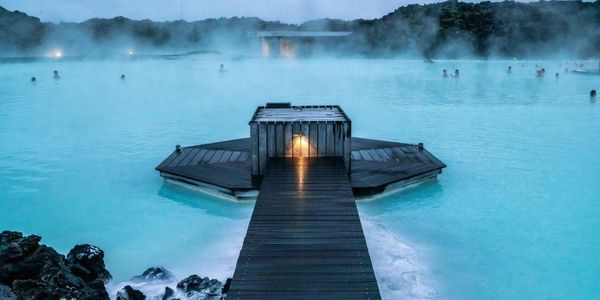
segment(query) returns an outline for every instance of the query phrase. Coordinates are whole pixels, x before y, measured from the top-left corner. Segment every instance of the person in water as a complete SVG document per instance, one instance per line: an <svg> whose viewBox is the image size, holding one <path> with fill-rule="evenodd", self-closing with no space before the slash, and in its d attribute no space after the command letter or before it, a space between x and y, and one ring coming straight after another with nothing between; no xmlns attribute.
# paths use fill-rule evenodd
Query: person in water
<svg viewBox="0 0 600 300"><path fill-rule="evenodd" d="M220 73L222 74L226 72L226 69L225 69L223 64L220 64L220 66L219 73Z"/></svg>
<svg viewBox="0 0 600 300"><path fill-rule="evenodd" d="M126 78L125 74L122 74L120 77L121 80L125 80Z"/></svg>
<svg viewBox="0 0 600 300"><path fill-rule="evenodd" d="M460 73L458 69L455 69L453 76L453 78L458 78L460 77Z"/></svg>
<svg viewBox="0 0 600 300"><path fill-rule="evenodd" d="M596 90L594 89L595 90L591 90L590 93L590 97L591 99L595 99L597 94Z"/></svg>
<svg viewBox="0 0 600 300"><path fill-rule="evenodd" d="M53 78L56 79L60 79L60 76L58 71L56 70L54 70L53 73Z"/></svg>
<svg viewBox="0 0 600 300"><path fill-rule="evenodd" d="M506 71L507 74L511 74L512 72L512 66L508 66L507 70Z"/></svg>
<svg viewBox="0 0 600 300"><path fill-rule="evenodd" d="M30 81L32 82L36 82L37 80L38 79L34 76L35 77L32 77Z"/></svg>
<svg viewBox="0 0 600 300"><path fill-rule="evenodd" d="M448 78L449 77L448 74L447 70L445 68L443 71L443 78Z"/></svg>
<svg viewBox="0 0 600 300"><path fill-rule="evenodd" d="M559 73L555 73L555 78L558 79L559 79Z"/></svg>
<svg viewBox="0 0 600 300"><path fill-rule="evenodd" d="M545 73L545 69L543 68L542 68L536 71L536 77L540 78L544 77Z"/></svg>

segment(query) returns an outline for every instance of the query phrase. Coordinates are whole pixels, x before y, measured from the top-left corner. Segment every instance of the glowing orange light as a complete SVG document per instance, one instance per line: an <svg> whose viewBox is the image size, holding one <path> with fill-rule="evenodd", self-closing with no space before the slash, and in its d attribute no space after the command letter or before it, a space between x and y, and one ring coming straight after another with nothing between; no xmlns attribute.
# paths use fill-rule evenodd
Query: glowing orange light
<svg viewBox="0 0 600 300"><path fill-rule="evenodd" d="M293 140L293 156L296 157L308 157L309 155L309 142L306 136L300 135L294 135Z"/></svg>

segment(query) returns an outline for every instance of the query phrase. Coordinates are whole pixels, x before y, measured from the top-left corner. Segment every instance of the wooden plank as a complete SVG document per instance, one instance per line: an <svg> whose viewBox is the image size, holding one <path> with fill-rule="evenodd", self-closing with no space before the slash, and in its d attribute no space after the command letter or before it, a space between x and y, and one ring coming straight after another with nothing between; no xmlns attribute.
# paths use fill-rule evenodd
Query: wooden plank
<svg viewBox="0 0 600 300"><path fill-rule="evenodd" d="M293 156L292 145L293 147L292 140L293 139L292 132L292 124L290 123L285 123L284 126L284 147L285 157L291 157Z"/></svg>
<svg viewBox="0 0 600 300"><path fill-rule="evenodd" d="M267 139L268 143L267 150L268 157L276 157L276 140L275 125L274 123L271 123L267 124L267 132L268 136Z"/></svg>
<svg viewBox="0 0 600 300"><path fill-rule="evenodd" d="M207 152L202 159L200 163L204 164L208 164L218 150L208 150Z"/></svg>
<svg viewBox="0 0 600 300"><path fill-rule="evenodd" d="M326 128L327 142L327 150L326 156L333 157L335 154L335 144L334 127L334 123L332 122L327 122Z"/></svg>
<svg viewBox="0 0 600 300"><path fill-rule="evenodd" d="M254 175L259 175L259 158L258 147L259 143L258 138L258 124L254 123L252 123L251 125L250 123L251 133L251 174Z"/></svg>
<svg viewBox="0 0 600 300"><path fill-rule="evenodd" d="M238 161L240 157L241 153L242 152L236 151L232 151L231 156L230 156L228 161L230 162L234 161Z"/></svg>
<svg viewBox="0 0 600 300"><path fill-rule="evenodd" d="M204 156L208 151L209 150L204 149L200 149L196 156L193 158L189 165L196 165L201 161Z"/></svg>
<svg viewBox="0 0 600 300"><path fill-rule="evenodd" d="M206 163L210 164L217 163L223 155L226 152L223 150L216 150L214 154L211 159Z"/></svg>
<svg viewBox="0 0 600 300"><path fill-rule="evenodd" d="M327 155L327 126L325 122L319 122L318 125L318 157L326 157Z"/></svg>
<svg viewBox="0 0 600 300"><path fill-rule="evenodd" d="M369 150L361 150L359 151L364 160L374 160L370 155L368 151Z"/></svg>
<svg viewBox="0 0 600 300"><path fill-rule="evenodd" d="M178 154L178 156L173 159L168 165L169 168L177 166L181 161L185 159L186 156L190 153L192 149L188 148L184 148L180 151L182 152Z"/></svg>
<svg viewBox="0 0 600 300"><path fill-rule="evenodd" d="M221 157L218 162L220 163L224 162L228 162L233 152L229 151L224 151L223 155Z"/></svg>
<svg viewBox="0 0 600 300"><path fill-rule="evenodd" d="M248 152L241 152L240 156L238 160L239 161L247 161L249 159L250 155Z"/></svg>
<svg viewBox="0 0 600 300"><path fill-rule="evenodd" d="M376 149L367 149L369 150L364 150L362 151L366 151L373 160L378 161L384 161L385 159L379 155Z"/></svg>
<svg viewBox="0 0 600 300"><path fill-rule="evenodd" d="M276 157L285 157L285 144L284 127L283 123L278 122L275 126L276 146Z"/></svg>
<svg viewBox="0 0 600 300"><path fill-rule="evenodd" d="M191 151L189 153L177 166L187 166L191 161L197 154L200 150L198 149L191 149Z"/></svg>
<svg viewBox="0 0 600 300"><path fill-rule="evenodd" d="M351 169L351 132L350 134L351 127L351 123L347 122L344 122L342 127L343 131L342 136L343 134L343 156L345 163L346 168L349 173Z"/></svg>
<svg viewBox="0 0 600 300"><path fill-rule="evenodd" d="M386 153L389 158L390 161L400 162L400 161L391 149L392 148L383 148L380 150L382 150Z"/></svg>
<svg viewBox="0 0 600 300"><path fill-rule="evenodd" d="M178 153L176 152L174 152L166 158L163 162L156 167L157 170L160 170L167 167L171 161L177 157L178 155Z"/></svg>
<svg viewBox="0 0 600 300"><path fill-rule="evenodd" d="M334 155L338 157L343 156L343 149L344 143L343 136L343 123L341 122L335 122L333 127L334 131Z"/></svg>
<svg viewBox="0 0 600 300"><path fill-rule="evenodd" d="M318 123L312 121L309 125L309 156L312 157L318 157Z"/></svg>
<svg viewBox="0 0 600 300"><path fill-rule="evenodd" d="M264 174L265 170L266 172L268 155L267 142L268 138L267 127L265 123L258 123L258 149L259 157L258 161L259 165L259 174Z"/></svg>
<svg viewBox="0 0 600 300"><path fill-rule="evenodd" d="M383 161L390 161L392 160L386 152L382 149L375 149L376 153L381 157Z"/></svg>

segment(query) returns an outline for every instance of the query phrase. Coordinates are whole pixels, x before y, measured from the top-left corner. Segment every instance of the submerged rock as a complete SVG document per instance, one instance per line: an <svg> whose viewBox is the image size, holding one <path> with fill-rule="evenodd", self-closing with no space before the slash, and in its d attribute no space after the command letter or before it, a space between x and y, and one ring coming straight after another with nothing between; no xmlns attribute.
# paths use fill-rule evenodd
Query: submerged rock
<svg viewBox="0 0 600 300"><path fill-rule="evenodd" d="M135 289L128 285L124 287L124 288L117 292L116 299L119 300L145 300L146 296L140 291Z"/></svg>
<svg viewBox="0 0 600 300"><path fill-rule="evenodd" d="M219 280L214 279L210 279L207 277L202 278L197 275L191 275L177 284L177 288L181 290L188 298L193 299L219 299L222 297L223 285Z"/></svg>
<svg viewBox="0 0 600 300"><path fill-rule="evenodd" d="M5 231L0 233L0 283L11 288L18 299L56 299L60 298L73 299L108 299L109 297L104 285L105 281L111 278L110 273L104 268L103 251L93 245L78 245L70 251L67 258L57 252L53 248L39 244L41 237L34 235L24 237L22 233L18 232Z"/></svg>
<svg viewBox="0 0 600 300"><path fill-rule="evenodd" d="M170 281L175 279L174 275L169 271L163 267L152 267L147 269L140 275L134 276L130 281L138 282L142 282L165 281Z"/></svg>
<svg viewBox="0 0 600 300"><path fill-rule="evenodd" d="M172 300L174 296L175 293L174 290L169 287L165 287L165 290L161 299L164 300Z"/></svg>

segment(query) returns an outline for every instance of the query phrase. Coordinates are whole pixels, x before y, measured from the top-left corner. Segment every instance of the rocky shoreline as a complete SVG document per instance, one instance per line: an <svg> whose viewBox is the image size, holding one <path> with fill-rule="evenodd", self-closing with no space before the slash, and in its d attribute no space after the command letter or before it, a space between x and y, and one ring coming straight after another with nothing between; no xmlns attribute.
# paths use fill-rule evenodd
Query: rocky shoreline
<svg viewBox="0 0 600 300"><path fill-rule="evenodd" d="M21 232L3 231L0 235L0 299L14 300L19 299L104 299L131 300L153 299L170 300L178 299L201 300L205 299L212 300L224 299L229 288L230 278L223 284L218 280L192 275L178 282L172 273L162 267L150 267L140 275L132 277L128 284L111 296L106 289L106 285L113 277L104 265L104 251L97 247L89 244L77 245L65 256L59 253L52 248L39 243L42 237L36 235L24 236ZM138 287L148 285L163 287L159 293L146 296Z"/></svg>

